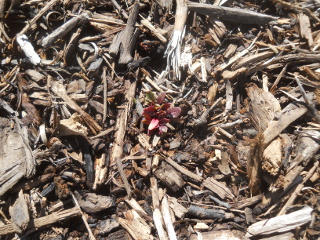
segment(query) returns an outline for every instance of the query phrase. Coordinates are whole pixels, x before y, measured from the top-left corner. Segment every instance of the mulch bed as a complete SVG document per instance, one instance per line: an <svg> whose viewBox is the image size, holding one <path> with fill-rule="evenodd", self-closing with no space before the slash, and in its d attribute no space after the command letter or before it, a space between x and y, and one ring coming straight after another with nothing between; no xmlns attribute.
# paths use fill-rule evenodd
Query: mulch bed
<svg viewBox="0 0 320 240"><path fill-rule="evenodd" d="M319 163L320 117L318 112L320 100L320 5L318 1L290 1L276 0L254 1L208 1L194 2L182 0L136 1L69 1L23 1L15 0L0 2L1 65L0 70L0 239L171 239L318 239L320 235L320 172Z"/></svg>

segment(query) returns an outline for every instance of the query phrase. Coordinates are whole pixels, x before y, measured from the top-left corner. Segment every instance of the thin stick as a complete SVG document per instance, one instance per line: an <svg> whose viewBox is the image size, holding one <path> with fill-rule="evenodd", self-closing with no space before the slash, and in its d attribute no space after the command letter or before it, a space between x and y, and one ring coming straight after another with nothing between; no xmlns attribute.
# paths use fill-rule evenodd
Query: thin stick
<svg viewBox="0 0 320 240"><path fill-rule="evenodd" d="M130 197L131 193L131 187L129 183L123 168L122 160L119 157L116 161L118 171L124 184L124 186L126 190L129 197Z"/></svg>
<svg viewBox="0 0 320 240"><path fill-rule="evenodd" d="M318 161L316 162L315 162L313 167L309 170L307 175L304 177L303 182L298 185L297 186L295 190L290 197L286 203L282 208L280 212L279 212L277 216L282 215L284 214L288 207L292 205L294 202L297 196L301 194L300 193L302 189L303 188L306 181L308 181L317 169L319 166L319 161Z"/></svg>
<svg viewBox="0 0 320 240"><path fill-rule="evenodd" d="M200 182L204 179L202 177L192 172L191 172L187 169L183 167L176 162L171 159L172 158L166 157L164 156L165 161L175 168L175 169L179 171L183 174L189 177L198 182Z"/></svg>
<svg viewBox="0 0 320 240"><path fill-rule="evenodd" d="M22 29L18 35L22 35L26 33L31 26L36 23L37 20L41 18L44 13L50 9L58 2L60 1L58 0L51 0L51 1L47 3L45 7L40 10L32 20L28 22L26 26Z"/></svg>
<svg viewBox="0 0 320 240"><path fill-rule="evenodd" d="M270 90L271 93L274 93L277 86L284 74L285 74L288 64L286 64L283 68L275 81L272 86Z"/></svg>
<svg viewBox="0 0 320 240"><path fill-rule="evenodd" d="M252 42L248 48L239 53L233 57L226 63L221 64L219 68L218 66L218 71L222 71L223 70L235 62L242 57L249 53L254 46L255 43L259 37L261 33L261 30L256 37Z"/></svg>
<svg viewBox="0 0 320 240"><path fill-rule="evenodd" d="M177 240L177 238L173 225L172 220L171 222L172 217L170 213L170 209L168 201L167 196L165 195L162 201L161 206L161 212L164 220L165 226L167 230L169 237L170 240Z"/></svg>
<svg viewBox="0 0 320 240"><path fill-rule="evenodd" d="M120 12L125 19L128 19L129 17L127 14L121 7L117 2L116 0L111 0L111 1L116 9Z"/></svg>
<svg viewBox="0 0 320 240"><path fill-rule="evenodd" d="M64 36L74 28L77 26L79 26L85 24L88 20L89 16L87 13L83 13L83 14L76 16L66 22L42 40L41 44L43 48L47 48L59 38L61 38Z"/></svg>
<svg viewBox="0 0 320 240"><path fill-rule="evenodd" d="M296 81L299 87L303 97L311 112L315 119L317 123L320 123L320 115L319 115L317 110L309 101L306 93L301 83L299 78L295 75L294 76Z"/></svg>
<svg viewBox="0 0 320 240"><path fill-rule="evenodd" d="M105 123L107 116L107 112L108 108L107 103L107 84L106 71L106 67L103 67L102 79L104 88L103 91L104 100L103 105L103 117L102 122Z"/></svg>
<svg viewBox="0 0 320 240"><path fill-rule="evenodd" d="M157 37L161 42L165 44L167 43L167 39L158 31L156 27L151 24L151 22L146 19L140 14L138 15L143 19L140 21L142 25L146 27L151 31L153 35Z"/></svg>
<svg viewBox="0 0 320 240"><path fill-rule="evenodd" d="M79 216L81 213L79 207L72 207L74 208L64 210L62 211L53 213L47 216L42 217L34 219L32 219L34 220L29 222L27 229L36 229L53 224L54 223L62 221L70 218L75 216ZM7 224L0 227L0 236L6 235L8 234L15 233L15 230L12 223L8 224Z"/></svg>
<svg viewBox="0 0 320 240"><path fill-rule="evenodd" d="M116 125L117 131L114 136L114 138L115 138L113 147L111 151L110 158L110 164L112 167L112 164L116 163L123 182L125 185L126 190L129 196L130 196L131 192L131 188L129 183L123 170L123 165L121 160L121 156L123 152L124 139L125 137L127 126L128 118L132 108L137 82L133 82L132 85L128 79L125 83L126 90L126 94L125 98L126 102L125 105L125 109L119 111L118 117Z"/></svg>
<svg viewBox="0 0 320 240"><path fill-rule="evenodd" d="M73 193L71 193L72 197L74 203L81 213L81 216L86 227L88 231L90 240L94 240L96 239L93 234L91 230L90 226L89 226L85 216L84 215L77 200L74 196Z"/></svg>

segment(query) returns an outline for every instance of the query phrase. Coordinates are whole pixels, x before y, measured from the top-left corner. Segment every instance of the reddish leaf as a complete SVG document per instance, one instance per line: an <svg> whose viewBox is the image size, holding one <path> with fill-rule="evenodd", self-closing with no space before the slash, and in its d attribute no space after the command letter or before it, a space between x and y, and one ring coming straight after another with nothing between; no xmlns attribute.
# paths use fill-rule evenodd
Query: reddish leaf
<svg viewBox="0 0 320 240"><path fill-rule="evenodd" d="M150 119L146 119L142 120L142 123L149 125L151 121L151 117Z"/></svg>
<svg viewBox="0 0 320 240"><path fill-rule="evenodd" d="M181 112L181 108L177 107L172 107L167 109L167 114L169 114L174 118L178 117L179 116Z"/></svg>
<svg viewBox="0 0 320 240"><path fill-rule="evenodd" d="M162 118L159 123L159 125L164 125L170 122L170 120L166 118Z"/></svg>
<svg viewBox="0 0 320 240"><path fill-rule="evenodd" d="M163 126L159 126L159 132L160 134L165 133L166 133L168 128L164 125Z"/></svg>
<svg viewBox="0 0 320 240"><path fill-rule="evenodd" d="M149 123L152 119L152 117L150 115L144 114L145 119L148 120L149 120Z"/></svg>
<svg viewBox="0 0 320 240"><path fill-rule="evenodd" d="M178 118L172 118L171 117L170 122L178 122L182 119Z"/></svg>
<svg viewBox="0 0 320 240"><path fill-rule="evenodd" d="M171 104L170 103L166 103L161 105L160 109L165 111L170 108Z"/></svg>
<svg viewBox="0 0 320 240"><path fill-rule="evenodd" d="M156 98L158 104L162 104L163 100L164 101L166 94L166 92L162 92L158 94L160 95L157 96L157 100Z"/></svg>
<svg viewBox="0 0 320 240"><path fill-rule="evenodd" d="M150 107L145 108L143 112L143 114L146 118L146 115L151 117L155 115L156 110L154 106L150 106Z"/></svg>
<svg viewBox="0 0 320 240"><path fill-rule="evenodd" d="M148 130L150 131L155 129L159 127L159 120L157 119L152 119L149 125Z"/></svg>

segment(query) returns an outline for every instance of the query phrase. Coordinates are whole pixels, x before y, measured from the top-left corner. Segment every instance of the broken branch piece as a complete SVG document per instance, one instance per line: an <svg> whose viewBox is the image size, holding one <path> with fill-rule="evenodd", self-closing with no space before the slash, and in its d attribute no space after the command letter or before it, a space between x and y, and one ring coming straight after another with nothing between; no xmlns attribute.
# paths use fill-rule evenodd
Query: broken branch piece
<svg viewBox="0 0 320 240"><path fill-rule="evenodd" d="M168 45L167 49L165 53L167 56L167 69L171 69L172 68L175 75L179 80L181 76L179 68L180 67L181 47L182 41L184 37L185 31L185 25L187 17L187 14L188 8L186 0L177 0L177 3L175 19L176 19L174 27L174 31L171 39Z"/></svg>
<svg viewBox="0 0 320 240"><path fill-rule="evenodd" d="M71 19L58 28L49 35L42 40L41 44L43 48L47 48L59 38L61 38L63 37L75 27L85 23L88 21L89 15L86 13L84 13L80 15Z"/></svg>

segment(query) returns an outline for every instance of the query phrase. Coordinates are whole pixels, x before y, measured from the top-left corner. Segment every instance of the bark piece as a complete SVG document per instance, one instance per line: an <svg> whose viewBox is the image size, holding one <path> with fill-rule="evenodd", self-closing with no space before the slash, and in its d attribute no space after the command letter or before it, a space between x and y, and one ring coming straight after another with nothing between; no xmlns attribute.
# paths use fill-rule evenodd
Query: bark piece
<svg viewBox="0 0 320 240"><path fill-rule="evenodd" d="M266 24L270 22L270 21L274 21L278 18L269 15L258 13L244 9L240 9L225 7L217 6L209 4L200 3L192 2L188 1L188 6L189 10L194 11L198 13L203 15L207 15L222 19L220 20L225 20L238 23L251 24Z"/></svg>
<svg viewBox="0 0 320 240"><path fill-rule="evenodd" d="M263 141L263 137L261 133L260 132L250 144L250 149L247 156L248 156L247 165L247 174L249 181L249 187L252 194L255 195L260 193L261 173L261 166L262 162L261 161L264 148Z"/></svg>
<svg viewBox="0 0 320 240"><path fill-rule="evenodd" d="M81 211L81 215L84 225L85 225L88 232L89 238L91 240L96 240L87 221L87 216L80 210ZM79 203L73 194L72 195L72 199L74 203L76 206L77 207L80 209L80 207ZM94 199L90 199L91 201Z"/></svg>
<svg viewBox="0 0 320 240"><path fill-rule="evenodd" d="M296 102L297 103L292 103L285 107L281 112L279 117L277 121L272 121L269 125L265 130L263 134L264 138L264 145L268 144L276 137L286 128L294 121L303 115L308 111L307 107L302 103Z"/></svg>
<svg viewBox="0 0 320 240"><path fill-rule="evenodd" d="M232 80L245 73L247 69L244 67L242 67L237 69L233 71L231 71L227 70L223 71L221 75L223 79L228 80Z"/></svg>
<svg viewBox="0 0 320 240"><path fill-rule="evenodd" d="M152 195L152 199L153 207L154 209L158 208L159 210L160 206L160 202L158 189L157 179L154 177L150 177L150 186Z"/></svg>
<svg viewBox="0 0 320 240"><path fill-rule="evenodd" d="M243 201L237 203L237 208L239 209L243 209L243 208L251 206L256 204L261 201L262 195L258 195L250 198L248 198Z"/></svg>
<svg viewBox="0 0 320 240"><path fill-rule="evenodd" d="M128 205L132 208L141 216L148 221L152 221L152 219L139 204L135 199L131 198L130 200L125 200Z"/></svg>
<svg viewBox="0 0 320 240"><path fill-rule="evenodd" d="M259 238L259 240L280 240L278 239L285 240L291 240L296 239L294 233L290 232L286 232L288 233L278 234L274 235L276 236L267 237Z"/></svg>
<svg viewBox="0 0 320 240"><path fill-rule="evenodd" d="M291 166L287 170L287 172L284 178L279 178L275 184L275 185L279 186L285 190L289 190L293 183L299 176L304 168L316 154L320 147L319 144L319 132L314 130L307 130L300 133L297 142L296 146L295 151L297 155L291 162Z"/></svg>
<svg viewBox="0 0 320 240"><path fill-rule="evenodd" d="M189 215L202 219L224 219L225 217L225 211L216 209L208 209L193 205L191 205L188 210L188 215Z"/></svg>
<svg viewBox="0 0 320 240"><path fill-rule="evenodd" d="M212 177L210 178L208 178L203 181L202 186L206 187L207 188L217 195L222 199L229 199L231 200L235 198L235 197L228 187L225 185L219 182Z"/></svg>
<svg viewBox="0 0 320 240"><path fill-rule="evenodd" d="M21 96L21 104L23 108L27 113L27 115L23 117L21 121L26 125L29 126L33 124L34 126L38 127L40 124L42 119L41 118L39 112L36 107L32 104L27 94L28 93L22 93Z"/></svg>
<svg viewBox="0 0 320 240"><path fill-rule="evenodd" d="M98 231L97 234L100 235L105 235L109 233L115 229L119 228L120 225L119 222L114 219L109 219L101 221L100 221L96 227L97 231Z"/></svg>
<svg viewBox="0 0 320 240"><path fill-rule="evenodd" d="M298 16L299 21L300 33L301 37L307 40L308 42L309 48L311 49L313 45L313 40L311 28L310 21L309 17L303 13L300 13Z"/></svg>
<svg viewBox="0 0 320 240"><path fill-rule="evenodd" d="M142 25L149 29L154 36L158 38L161 42L165 44L167 43L167 39L164 37L160 31L161 29L160 30L153 25L152 24L151 22L144 18L140 15L142 18L142 20L140 21Z"/></svg>
<svg viewBox="0 0 320 240"><path fill-rule="evenodd" d="M112 207L115 207L115 203L114 199L108 196L106 196L98 195L94 193L88 193L75 191L74 195L78 202L81 208L84 211L88 213L95 213L100 212L104 210L106 210Z"/></svg>
<svg viewBox="0 0 320 240"><path fill-rule="evenodd" d="M25 198L23 194L22 190L21 190L18 195L18 197L13 205L14 206L10 206L9 211L11 218L12 223L14 228L16 232L21 233L27 228L29 221L30 220L28 206Z"/></svg>
<svg viewBox="0 0 320 240"><path fill-rule="evenodd" d="M104 183L107 175L108 170L107 157L105 153L104 152L100 158L96 158L95 167L95 179L93 185L93 189L95 190Z"/></svg>
<svg viewBox="0 0 320 240"><path fill-rule="evenodd" d="M173 211L175 215L178 219L183 219L184 215L188 212L188 210L180 204L176 198L172 197L168 197L170 205L170 207Z"/></svg>
<svg viewBox="0 0 320 240"><path fill-rule="evenodd" d="M85 137L88 135L88 129L80 123L81 117L79 114L75 113L68 119L64 119L60 121L57 127L56 131L59 136L63 136L78 135Z"/></svg>
<svg viewBox="0 0 320 240"><path fill-rule="evenodd" d="M303 166L305 166L309 163L312 158L313 158L320 148L319 139L320 141L320 132L316 130L305 130L301 132L300 131L298 140L296 144L295 153L296 151L297 155L292 161L291 166L295 166L301 164L302 162Z"/></svg>
<svg viewBox="0 0 320 240"><path fill-rule="evenodd" d="M32 176L35 170L35 160L32 152L29 146L29 142L27 134L27 130L25 127L21 127L19 122L16 122L13 129L11 129L9 119L4 118L0 118L0 153L0 196L1 196L15 185L23 176L28 178Z"/></svg>
<svg viewBox="0 0 320 240"><path fill-rule="evenodd" d="M239 240L243 238L239 238L230 230L219 230L221 231L216 231L200 232L196 234L192 234L190 237L190 240L198 240L200 235L202 240L210 240L214 239L232 240Z"/></svg>
<svg viewBox="0 0 320 240"><path fill-rule="evenodd" d="M208 92L207 97L209 104L212 104L213 103L215 98L217 94L218 87L218 83L215 82L209 89Z"/></svg>
<svg viewBox="0 0 320 240"><path fill-rule="evenodd" d="M128 233L123 229L119 230L115 232L109 234L108 236L108 240L132 240L132 239Z"/></svg>
<svg viewBox="0 0 320 240"><path fill-rule="evenodd" d="M270 58L275 55L275 53L270 51L264 51L266 52L259 53L245 57L244 57L237 62L237 63L232 66L232 70L233 68L235 70L243 67L248 68L252 65L256 64L256 63L268 58Z"/></svg>
<svg viewBox="0 0 320 240"><path fill-rule="evenodd" d="M146 240L153 239L152 235L151 234L151 229L144 219L141 218L138 213L134 210L129 210L124 213L125 219L121 218L118 219L118 220L122 227L126 229L129 234L134 238L132 239L139 240L143 239Z"/></svg>
<svg viewBox="0 0 320 240"><path fill-rule="evenodd" d="M65 48L63 55L64 65L65 67L67 64L71 64L71 60L72 60L75 53L74 51L76 50L77 45L81 32L82 28L78 28L78 30L72 34L72 35L68 44Z"/></svg>
<svg viewBox="0 0 320 240"><path fill-rule="evenodd" d="M178 191L184 187L185 183L180 173L175 170L172 166L164 162L161 162L161 164L158 169L154 171L155 176L163 183L174 192Z"/></svg>
<svg viewBox="0 0 320 240"><path fill-rule="evenodd" d="M51 84L51 90L58 96L63 99L68 106L75 111L78 112L89 127L94 134L98 134L96 133L102 130L102 129L95 121L92 117L78 106L67 94L67 92L63 85L57 82L52 81Z"/></svg>
<svg viewBox="0 0 320 240"><path fill-rule="evenodd" d="M256 85L252 84L250 87L246 88L246 90L250 99L249 105L249 109L251 117L257 130L259 131L263 131L267 128L269 124L275 117L277 115L280 113L281 109L280 105L276 98L269 92L266 92L261 89Z"/></svg>
<svg viewBox="0 0 320 240"><path fill-rule="evenodd" d="M293 75L299 88L303 98L309 110L313 116L315 120L319 125L320 123L320 116L317 109L316 109L314 101L311 101L314 99L309 100L308 96L303 87L301 83L300 79L297 75L291 74L289 75Z"/></svg>
<svg viewBox="0 0 320 240"><path fill-rule="evenodd" d="M29 78L30 77L33 81L40 82L45 81L46 77L44 75L37 71L32 69L27 69L25 72Z"/></svg>
<svg viewBox="0 0 320 240"><path fill-rule="evenodd" d="M94 165L92 157L92 147L89 143L87 139L83 137L78 137L77 140L81 149L82 155L83 153L84 166L86 173L86 183L89 188L92 188L94 181L95 178L94 173L95 175L94 169Z"/></svg>
<svg viewBox="0 0 320 240"><path fill-rule="evenodd" d="M209 199L213 201L220 206L222 206L228 209L232 208L231 207L229 203L225 202L222 201L217 198L214 197L210 195L209 198Z"/></svg>
<svg viewBox="0 0 320 240"><path fill-rule="evenodd" d="M278 137L269 144L266 148L263 153L263 156L262 169L266 171L270 174L274 176L278 174L281 165L282 155L282 142L280 137Z"/></svg>
<svg viewBox="0 0 320 240"><path fill-rule="evenodd" d="M44 174L36 178L31 179L24 182L20 183L16 185L11 189L10 188L10 192L18 192L21 190L25 191L30 189L35 188L42 184L46 183L52 180L55 174L54 173L50 173L48 174Z"/></svg>
<svg viewBox="0 0 320 240"><path fill-rule="evenodd" d="M233 89L231 85L231 82L229 80L225 80L226 92L226 104L225 109L222 115L223 117L227 115L228 112L232 109L233 97Z"/></svg>
<svg viewBox="0 0 320 240"><path fill-rule="evenodd" d="M136 40L133 36L134 34L135 26L139 10L139 5L140 4L136 3L133 8L132 12L131 12L125 29L117 35L114 39L109 51L111 55L115 57L118 53L120 50L119 64L127 64L133 60L131 53Z"/></svg>
<svg viewBox="0 0 320 240"><path fill-rule="evenodd" d="M312 213L313 209L311 207L307 206L302 209L285 215L274 217L270 219L260 221L251 225L247 230L246 236L248 237L266 235L277 233L287 232L310 222L312 217Z"/></svg>
<svg viewBox="0 0 320 240"><path fill-rule="evenodd" d="M300 12L307 14L308 16L314 20L319 23L320 21L320 20L315 14L315 13L308 8L306 7L301 7L299 3L285 2L287 1L281 0L272 0L273 3L285 8L299 13Z"/></svg>
<svg viewBox="0 0 320 240"><path fill-rule="evenodd" d="M227 175L233 174L232 173L229 165L230 159L229 154L226 152L224 150L221 154L221 158L220 160L221 162L219 163L218 168L222 174Z"/></svg>

